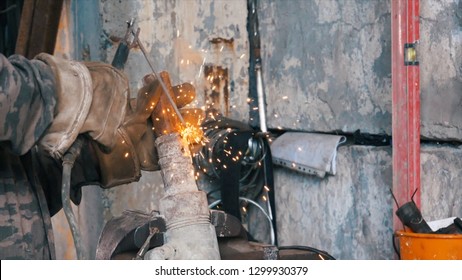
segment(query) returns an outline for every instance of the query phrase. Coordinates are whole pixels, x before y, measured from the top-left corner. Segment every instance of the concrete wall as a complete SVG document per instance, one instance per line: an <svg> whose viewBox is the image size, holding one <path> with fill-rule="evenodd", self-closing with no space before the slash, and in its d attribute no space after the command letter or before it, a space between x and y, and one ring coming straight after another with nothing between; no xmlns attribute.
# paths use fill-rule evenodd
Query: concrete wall
<svg viewBox="0 0 462 280"><path fill-rule="evenodd" d="M364 132L377 134L384 133L391 134L391 102L390 1L338 1L330 0L308 1L296 0L289 3L284 1L260 1L259 14L262 46L263 66L267 103L268 127L275 128L309 131L334 131L353 132L358 129Z"/></svg>
<svg viewBox="0 0 462 280"><path fill-rule="evenodd" d="M391 12L390 1L374 1L296 0L287 5L285 1L261 1L259 13L264 69L264 77L266 82L268 126L272 128L292 129L307 131L340 131L352 133L359 128L362 132L377 134L391 134ZM462 139L462 114L461 105L462 79L462 39L461 2L456 0L432 1L421 1L421 38L418 48L418 57L421 67L421 102L422 136L431 139ZM288 115L286 108L296 111Z"/></svg>
<svg viewBox="0 0 462 280"><path fill-rule="evenodd" d="M314 176L304 175L281 168L276 170L275 178L277 205L278 231L280 245L306 245L327 251L337 259L393 259L392 232L393 224L392 217L392 200L389 189L392 183L391 152L390 147L347 146L339 148L337 174L323 179Z"/></svg>
<svg viewBox="0 0 462 280"><path fill-rule="evenodd" d="M462 94L462 1L446 0L444 1L421 1L421 37L419 49L419 59L421 63L421 89L422 93L421 124L422 135L432 139L447 139L460 141L462 137Z"/></svg>
<svg viewBox="0 0 462 280"><path fill-rule="evenodd" d="M390 1L354 1L315 0L311 1L290 1L290 5L283 1L260 1L259 19L261 28L268 123L269 128L293 130L351 133L360 128L361 132L376 134L391 134L391 64ZM340 148L337 162L338 174L323 180L281 169L275 173L280 242L285 245L303 244L324 249L341 259L383 259L394 258L391 243L392 203L389 191L392 179L390 147L382 148L351 146ZM452 0L436 1L421 1L421 38L418 50L418 57L421 63L421 100L422 136L428 139L461 140L461 58L461 2ZM459 180L462 166L458 157L460 148L452 146L432 146L422 148L422 211L429 220L462 215Z"/></svg>
<svg viewBox="0 0 462 280"><path fill-rule="evenodd" d="M304 131L339 132L351 133L358 129L363 132L375 134L391 134L391 96L390 1L334 0L302 0L280 1L259 1L258 12L260 26L268 124L270 128ZM81 59L95 54L94 46L100 47L102 60L110 63L118 44L117 37L124 37L126 26L125 21L134 16L141 31L140 37L154 62L157 69L170 71L173 83L190 82L196 86L198 94L196 106L204 108L212 107L237 120L247 122L249 117L247 101L248 89L248 37L246 28L247 0L224 1L149 0L117 1L113 0L99 0L101 30L99 40L82 41L83 48L73 56ZM389 191L392 179L391 168L391 147L345 146L340 148L337 163L337 175L321 179L280 168L275 169L275 185L279 241L280 245L306 245L325 250L340 259L390 259L394 257L391 241L392 229L392 201ZM419 46L419 59L421 63L422 97L422 136L432 139L461 139L462 116L459 109L461 86L461 2L456 0L421 1L421 40ZM453 216L462 216L460 147L431 145L422 148L422 209L424 217L431 220ZM141 182L104 191L104 220L119 215L125 209L154 210L162 193L162 184L159 172L144 172ZM134 48L131 53L125 71L130 79L133 96L141 84L141 78L150 71L139 49ZM215 85L207 81L207 70L227 70L228 77L225 84ZM217 103L214 95L220 96Z"/></svg>
<svg viewBox="0 0 462 280"><path fill-rule="evenodd" d="M394 259L394 252L392 243L393 231L393 215L392 210L393 202L390 192L392 185L392 164L391 147L355 146L344 146L339 148L337 174L323 179L298 173L281 168L276 169L275 178L279 243L283 245L305 245L325 250L338 259ZM462 215L462 173L460 172L462 151L460 147L425 145L422 149L422 214L427 221Z"/></svg>

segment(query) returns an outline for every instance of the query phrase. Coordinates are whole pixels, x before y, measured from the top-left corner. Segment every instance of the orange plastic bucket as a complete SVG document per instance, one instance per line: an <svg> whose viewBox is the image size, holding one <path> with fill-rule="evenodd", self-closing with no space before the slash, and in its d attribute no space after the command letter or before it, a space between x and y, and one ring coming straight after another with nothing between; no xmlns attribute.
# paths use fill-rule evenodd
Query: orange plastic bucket
<svg viewBox="0 0 462 280"><path fill-rule="evenodd" d="M427 234L398 231L395 234L399 241L400 255L402 260L462 260L462 234Z"/></svg>

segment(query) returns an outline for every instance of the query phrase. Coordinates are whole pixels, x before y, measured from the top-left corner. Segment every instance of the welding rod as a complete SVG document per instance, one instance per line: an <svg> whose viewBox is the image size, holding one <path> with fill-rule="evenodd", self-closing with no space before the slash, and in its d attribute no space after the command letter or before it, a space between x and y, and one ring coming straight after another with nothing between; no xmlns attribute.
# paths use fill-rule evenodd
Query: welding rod
<svg viewBox="0 0 462 280"><path fill-rule="evenodd" d="M185 128L186 126L185 122L176 104L172 98L169 93L169 91L166 86L162 79L159 77L156 71L152 62L147 54L146 50L140 40L139 37L136 37L137 41L138 44L142 52L152 71L154 75L159 81L161 85L163 90L172 106L180 121L183 125ZM132 35L137 35L136 34L132 29Z"/></svg>

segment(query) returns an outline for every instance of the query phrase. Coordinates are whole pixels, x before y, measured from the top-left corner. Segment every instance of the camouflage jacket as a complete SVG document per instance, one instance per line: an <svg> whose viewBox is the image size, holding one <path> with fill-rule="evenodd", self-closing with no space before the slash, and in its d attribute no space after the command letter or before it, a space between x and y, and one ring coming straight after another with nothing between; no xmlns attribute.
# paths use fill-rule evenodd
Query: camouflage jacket
<svg viewBox="0 0 462 280"><path fill-rule="evenodd" d="M60 191L62 163L41 152L35 145L52 121L56 103L55 79L49 66L39 60L29 60L21 56L15 55L7 58L0 53L0 259L51 259L55 257L50 217L61 208ZM73 171L73 186L79 186L86 182L93 182L98 181L97 169L91 162L95 162L89 153L82 150L82 154ZM74 192L73 200L78 201L78 192Z"/></svg>

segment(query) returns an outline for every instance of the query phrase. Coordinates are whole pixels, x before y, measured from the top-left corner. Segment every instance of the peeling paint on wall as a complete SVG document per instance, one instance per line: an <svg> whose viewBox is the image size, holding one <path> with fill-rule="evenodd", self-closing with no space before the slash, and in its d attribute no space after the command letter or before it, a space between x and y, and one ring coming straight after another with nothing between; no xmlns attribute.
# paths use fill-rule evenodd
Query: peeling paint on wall
<svg viewBox="0 0 462 280"><path fill-rule="evenodd" d="M339 131L350 133L358 129L366 133L391 135L391 64L390 1L349 1L321 0L301 1L291 1L289 5L279 1L261 1L259 15L262 40L262 49L268 106L268 123L269 127L293 130L334 132ZM462 2L454 0L421 1L421 38L418 48L421 72L421 132L424 138L442 140L460 140L462 136L462 66L462 43ZM294 109L296 113L287 115L287 107Z"/></svg>
<svg viewBox="0 0 462 280"><path fill-rule="evenodd" d="M427 138L436 139L462 140L462 134L462 40L462 2L454 0L446 0L442 1L421 1L421 39L417 49L420 62L421 74L421 134Z"/></svg>
<svg viewBox="0 0 462 280"><path fill-rule="evenodd" d="M142 0L117 2L101 0L101 6L104 32L109 37L114 35L121 36L125 33L125 21L133 17L141 29L140 38L153 60L158 71L169 71L173 83L189 82L195 85L198 98L192 106L205 108L205 91L209 85L204 81L204 70L206 65L215 65L228 70L229 116L235 119L244 121L248 120L247 97L248 76L247 71L248 65L247 48L246 13L242 13L246 6L246 0L228 1L223 0L215 1L208 0L194 1L152 1ZM141 80L144 75L150 72L147 63L139 50L133 49L129 57L125 70L129 77L133 96L137 88L141 87ZM106 39L108 44L105 54L105 60L110 63L118 44Z"/></svg>
<svg viewBox="0 0 462 280"><path fill-rule="evenodd" d="M261 32L264 77L268 104L267 115L269 128L293 130L330 132L335 131L353 132L358 129L362 131L376 134L391 133L391 86L390 61L385 59L390 58L390 12L389 1L329 1L291 1L289 6L286 2L274 1L260 1L259 15Z"/></svg>
<svg viewBox="0 0 462 280"><path fill-rule="evenodd" d="M204 69L204 77L207 82L208 86L206 86L204 92L205 104L206 113L211 112L209 111L219 113L227 117L229 116L229 96L228 69L213 65L206 65Z"/></svg>

